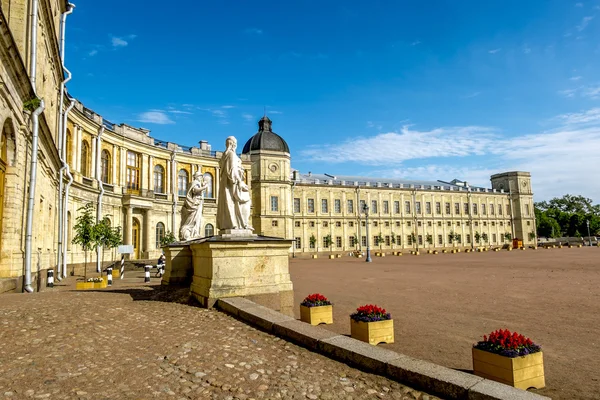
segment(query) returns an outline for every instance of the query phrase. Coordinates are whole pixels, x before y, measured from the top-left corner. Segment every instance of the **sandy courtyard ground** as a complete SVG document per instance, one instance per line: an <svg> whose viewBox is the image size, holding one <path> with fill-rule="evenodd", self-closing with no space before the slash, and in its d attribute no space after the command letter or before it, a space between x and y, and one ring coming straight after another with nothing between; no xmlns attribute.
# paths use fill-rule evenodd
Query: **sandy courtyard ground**
<svg viewBox="0 0 600 400"><path fill-rule="evenodd" d="M557 399L600 399L600 248L563 249L447 254L373 258L372 263L346 256L339 259L291 259L290 266L297 305L306 295L318 292L328 297L334 304L334 325L321 326L342 334L350 334L349 316L358 306L369 303L384 307L393 315L395 330L395 344L383 346L408 355L460 370L472 371L471 346L485 334L500 328L518 331L543 346L546 388L535 392Z"/></svg>

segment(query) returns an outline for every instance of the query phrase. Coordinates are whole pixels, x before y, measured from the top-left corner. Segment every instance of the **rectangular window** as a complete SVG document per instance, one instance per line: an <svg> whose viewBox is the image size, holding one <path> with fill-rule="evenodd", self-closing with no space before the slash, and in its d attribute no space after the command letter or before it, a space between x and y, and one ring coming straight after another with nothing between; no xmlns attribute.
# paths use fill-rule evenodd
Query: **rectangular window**
<svg viewBox="0 0 600 400"><path fill-rule="evenodd" d="M341 200L339 199L335 199L334 202L334 212L337 213L341 213Z"/></svg>
<svg viewBox="0 0 600 400"><path fill-rule="evenodd" d="M322 199L322 208L321 212L324 213L328 213L328 200L326 199Z"/></svg>
<svg viewBox="0 0 600 400"><path fill-rule="evenodd" d="M278 196L272 196L270 197L271 211L274 212L278 212Z"/></svg>
<svg viewBox="0 0 600 400"><path fill-rule="evenodd" d="M460 213L460 205L459 203L455 203L454 206L455 215L459 215Z"/></svg>
<svg viewBox="0 0 600 400"><path fill-rule="evenodd" d="M347 210L348 214L353 214L354 212L353 200L347 200Z"/></svg>
<svg viewBox="0 0 600 400"><path fill-rule="evenodd" d="M349 236L349 243L351 247L354 247L356 243L355 242L355 237L353 236Z"/></svg>
<svg viewBox="0 0 600 400"><path fill-rule="evenodd" d="M140 166L139 155L128 150L127 154L127 158L126 179L127 189L129 193L138 194L140 186Z"/></svg>
<svg viewBox="0 0 600 400"><path fill-rule="evenodd" d="M449 202L446 202L445 205L445 211L447 215L450 215L451 213L451 206Z"/></svg>
<svg viewBox="0 0 600 400"><path fill-rule="evenodd" d="M378 236L373 236L374 240L373 241L374 245L377 246L380 244L378 238Z"/></svg>
<svg viewBox="0 0 600 400"><path fill-rule="evenodd" d="M391 241L390 236L385 236L385 242L386 246L390 246L391 245Z"/></svg>
<svg viewBox="0 0 600 400"><path fill-rule="evenodd" d="M272 220L272 227L277 227L278 225L278 221L276 220Z"/></svg>
<svg viewBox="0 0 600 400"><path fill-rule="evenodd" d="M483 223L484 228L486 225L487 227L487 223L485 220Z"/></svg>
<svg viewBox="0 0 600 400"><path fill-rule="evenodd" d="M314 199L307 199L307 210L309 213L313 213L315 212L314 205Z"/></svg>
<svg viewBox="0 0 600 400"><path fill-rule="evenodd" d="M371 203L371 213L375 214L376 213L378 212L377 207L378 209L377 205L377 201L376 200L372 200Z"/></svg>
<svg viewBox="0 0 600 400"><path fill-rule="evenodd" d="M509 216L511 215L511 211L510 206L508 203L506 206L506 215Z"/></svg>
<svg viewBox="0 0 600 400"><path fill-rule="evenodd" d="M496 234L492 234L492 242L495 243L497 242L497 236Z"/></svg>
<svg viewBox="0 0 600 400"><path fill-rule="evenodd" d="M498 215L501 215L499 216L503 215L502 210L502 205L500 204L498 204Z"/></svg>
<svg viewBox="0 0 600 400"><path fill-rule="evenodd" d="M300 237L296 237L295 240L295 247L296 249L300 249L302 248L301 243L301 239Z"/></svg>
<svg viewBox="0 0 600 400"><path fill-rule="evenodd" d="M448 228L449 227L451 226L451 222L449 220L447 223Z"/></svg>
<svg viewBox="0 0 600 400"><path fill-rule="evenodd" d="M360 207L359 212L362 213L364 212L365 204L366 206L366 201L364 200L360 200L359 205Z"/></svg>
<svg viewBox="0 0 600 400"><path fill-rule="evenodd" d="M427 222L428 227L431 227L432 226L432 222L430 221Z"/></svg>
<svg viewBox="0 0 600 400"><path fill-rule="evenodd" d="M530 215L530 208L529 204L525 204L525 215L528 216Z"/></svg>
<svg viewBox="0 0 600 400"><path fill-rule="evenodd" d="M354 221L349 221L348 224L349 227L354 227Z"/></svg>
<svg viewBox="0 0 600 400"><path fill-rule="evenodd" d="M426 202L426 214L430 214L432 213L431 206L431 202Z"/></svg>
<svg viewBox="0 0 600 400"><path fill-rule="evenodd" d="M422 235L418 235L418 244L421 245L423 244L423 237Z"/></svg>
<svg viewBox="0 0 600 400"><path fill-rule="evenodd" d="M438 227L441 227L442 226L442 222L440 221L438 221L437 224Z"/></svg>
<svg viewBox="0 0 600 400"><path fill-rule="evenodd" d="M376 227L378 226L378 221L373 221L373 226Z"/></svg>
<svg viewBox="0 0 600 400"><path fill-rule="evenodd" d="M337 238L336 236L336 247L338 248L342 248L342 238L338 236Z"/></svg>
<svg viewBox="0 0 600 400"><path fill-rule="evenodd" d="M490 215L495 215L495 211L494 204L492 203L489 204Z"/></svg>
<svg viewBox="0 0 600 400"><path fill-rule="evenodd" d="M309 227L315 227L315 222L313 221L309 221Z"/></svg>
<svg viewBox="0 0 600 400"><path fill-rule="evenodd" d="M470 214L469 213L469 204L467 203L463 203L464 213L466 215Z"/></svg>
<svg viewBox="0 0 600 400"><path fill-rule="evenodd" d="M436 214L439 215L441 214L441 204L440 202L436 202Z"/></svg>
<svg viewBox="0 0 600 400"><path fill-rule="evenodd" d="M493 222L495 221L491 222L491 226L495 227L493 226L495 226L495 222Z"/></svg>
<svg viewBox="0 0 600 400"><path fill-rule="evenodd" d="M421 227L422 226L422 222L420 221L418 221L417 224L418 227Z"/></svg>
<svg viewBox="0 0 600 400"><path fill-rule="evenodd" d="M396 221L395 225L398 227L402 226L401 225L400 221Z"/></svg>
<svg viewBox="0 0 600 400"><path fill-rule="evenodd" d="M438 243L439 245L443 245L443 237L442 235L438 235Z"/></svg>
<svg viewBox="0 0 600 400"><path fill-rule="evenodd" d="M415 205L416 212L417 214L421 214L421 202L419 201L417 201Z"/></svg>
<svg viewBox="0 0 600 400"><path fill-rule="evenodd" d="M385 200L383 202L383 213L385 214L389 214L389 201Z"/></svg>
<svg viewBox="0 0 600 400"><path fill-rule="evenodd" d="M389 221L385 221L385 226L387 227L391 226L390 225Z"/></svg>
<svg viewBox="0 0 600 400"><path fill-rule="evenodd" d="M400 202L398 201L394 201L394 212L395 214L399 214L400 212Z"/></svg>
<svg viewBox="0 0 600 400"><path fill-rule="evenodd" d="M341 222L340 221L336 221L335 224L336 227L341 227Z"/></svg>
<svg viewBox="0 0 600 400"><path fill-rule="evenodd" d="M396 237L396 245L400 246L401 244L401 237L402 236L398 235Z"/></svg>
<svg viewBox="0 0 600 400"><path fill-rule="evenodd" d="M295 227L300 227L301 225L300 221L295 221Z"/></svg>
<svg viewBox="0 0 600 400"><path fill-rule="evenodd" d="M453 241L453 237L450 233L448 236L448 241L451 245Z"/></svg>
<svg viewBox="0 0 600 400"><path fill-rule="evenodd" d="M411 213L411 206L409 201L405 201L405 213L411 214L409 213Z"/></svg>
<svg viewBox="0 0 600 400"><path fill-rule="evenodd" d="M473 204L473 215L478 215L478 209L477 204Z"/></svg>
<svg viewBox="0 0 600 400"><path fill-rule="evenodd" d="M412 237L409 233L409 235L407 235L407 245L410 246L412 245Z"/></svg>
<svg viewBox="0 0 600 400"><path fill-rule="evenodd" d="M460 245L462 238L460 234L459 233L457 236L457 243L459 243Z"/></svg>
<svg viewBox="0 0 600 400"><path fill-rule="evenodd" d="M316 244L316 240L313 244L313 242L309 242L309 248L314 249Z"/></svg>
<svg viewBox="0 0 600 400"><path fill-rule="evenodd" d="M366 236L362 236L361 240L362 244L362 246L366 247L367 245L367 241Z"/></svg>
<svg viewBox="0 0 600 400"><path fill-rule="evenodd" d="M327 221L323 221L322 225L324 226L322 227L328 227L328 222Z"/></svg>
<svg viewBox="0 0 600 400"><path fill-rule="evenodd" d="M365 221L361 221L361 226L363 227L367 226L365 224Z"/></svg>
<svg viewBox="0 0 600 400"><path fill-rule="evenodd" d="M466 243L469 244L471 243L471 236L472 235L468 234L466 236Z"/></svg>
<svg viewBox="0 0 600 400"><path fill-rule="evenodd" d="M323 237L322 240L323 248L328 248L328 245L330 245L330 243L328 243L328 237Z"/></svg>
<svg viewBox="0 0 600 400"><path fill-rule="evenodd" d="M294 213L299 213L301 212L300 207L301 201L300 203L300 198L294 198Z"/></svg>
<svg viewBox="0 0 600 400"><path fill-rule="evenodd" d="M407 221L406 223L409 228L411 225L411 221Z"/></svg>
<svg viewBox="0 0 600 400"><path fill-rule="evenodd" d="M486 204L482 204L481 207L482 215L487 215Z"/></svg>

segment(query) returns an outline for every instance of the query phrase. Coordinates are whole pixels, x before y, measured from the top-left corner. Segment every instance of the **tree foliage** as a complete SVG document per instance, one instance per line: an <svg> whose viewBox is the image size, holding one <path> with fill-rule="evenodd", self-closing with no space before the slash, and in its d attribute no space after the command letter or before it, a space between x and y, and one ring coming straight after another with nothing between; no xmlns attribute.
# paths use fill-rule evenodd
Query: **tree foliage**
<svg viewBox="0 0 600 400"><path fill-rule="evenodd" d="M88 251L95 247L96 241L97 231L95 226L94 207L92 203L89 203L77 210L81 212L77 219L74 227L75 235L71 243L82 246L84 253L84 277L87 278L87 257Z"/></svg>
<svg viewBox="0 0 600 400"><path fill-rule="evenodd" d="M589 228L590 234L594 236L600 234L600 205L594 205L591 199L581 196L577 196L568 194L560 198L554 198L548 201L544 201L535 203L536 226L537 236L546 237L574 237L587 236L588 232L587 221L589 221Z"/></svg>
<svg viewBox="0 0 600 400"><path fill-rule="evenodd" d="M177 239L176 238L172 231L166 231L165 235L161 238L160 243L161 247L167 246L172 243L176 242Z"/></svg>

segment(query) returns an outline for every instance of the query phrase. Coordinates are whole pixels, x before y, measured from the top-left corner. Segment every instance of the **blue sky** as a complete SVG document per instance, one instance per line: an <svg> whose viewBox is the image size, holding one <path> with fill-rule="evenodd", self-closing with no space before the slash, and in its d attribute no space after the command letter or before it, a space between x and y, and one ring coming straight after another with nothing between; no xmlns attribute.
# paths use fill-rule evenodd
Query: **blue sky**
<svg viewBox="0 0 600 400"><path fill-rule="evenodd" d="M154 7L140 0L80 2L68 21L66 65L74 74L68 87L71 94L113 123L124 123L149 129L154 137L190 146L207 139L215 151L223 148L225 136L235 135L242 144L257 131L257 123L265 108L273 123L273 130L286 139L292 152L292 166L304 172L420 179L461 179L488 187L490 174L511 170L531 171L536 201L569 193L586 195L600 203L600 180L596 178L600 163L600 1L527 0L464 1L180 1L168 7Z"/></svg>

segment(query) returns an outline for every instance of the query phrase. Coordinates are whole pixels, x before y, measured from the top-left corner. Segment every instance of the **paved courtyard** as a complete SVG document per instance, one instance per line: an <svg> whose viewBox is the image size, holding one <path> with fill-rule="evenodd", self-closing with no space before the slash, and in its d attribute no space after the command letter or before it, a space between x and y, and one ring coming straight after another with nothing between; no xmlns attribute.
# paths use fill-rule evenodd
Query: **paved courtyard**
<svg viewBox="0 0 600 400"><path fill-rule="evenodd" d="M499 328L517 330L543 346L546 381L546 388L535 392L557 399L600 399L600 248L565 248L559 249L428 255L373 258L373 263L349 257L331 260L326 258L292 260L290 266L297 304L305 295L317 292L326 295L334 304L334 325L322 326L342 334L350 334L349 314L358 306L371 302L384 307L393 315L395 330L395 344L383 346L411 356L460 370L472 371L471 346L485 334Z"/></svg>
<svg viewBox="0 0 600 400"><path fill-rule="evenodd" d="M0 398L25 399L262 399L436 399L379 376L362 372L257 330L220 312L172 302L186 298L184 291L165 293L157 289L158 278L153 278L152 286L143 285L143 273L137 272L122 281L116 281L111 291L77 292L71 290L75 278L69 278L66 286L57 287L46 292L31 294L13 294L0 296Z"/></svg>

